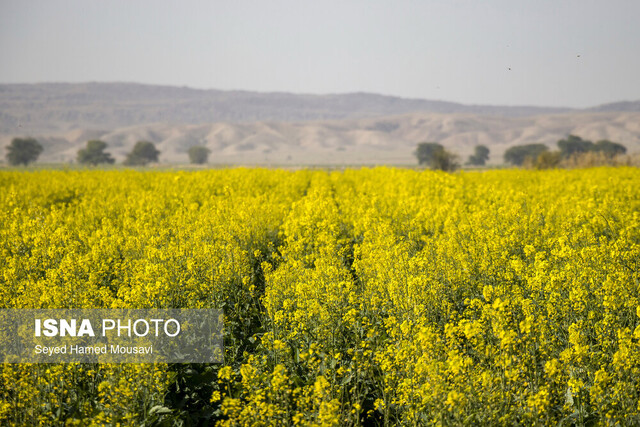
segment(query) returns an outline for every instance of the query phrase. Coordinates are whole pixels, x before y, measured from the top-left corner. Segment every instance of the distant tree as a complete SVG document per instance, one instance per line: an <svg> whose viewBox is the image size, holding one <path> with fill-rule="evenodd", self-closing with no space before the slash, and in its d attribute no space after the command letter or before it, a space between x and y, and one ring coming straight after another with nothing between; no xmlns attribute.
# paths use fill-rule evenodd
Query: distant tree
<svg viewBox="0 0 640 427"><path fill-rule="evenodd" d="M419 165L427 165L431 163L435 152L445 149L441 144L433 142L422 142L417 145L416 152L415 150L414 154L417 158Z"/></svg>
<svg viewBox="0 0 640 427"><path fill-rule="evenodd" d="M485 164L489 157L490 150L486 146L482 145L477 145L474 149L474 154L469 156L467 164L471 165L480 166L485 165Z"/></svg>
<svg viewBox="0 0 640 427"><path fill-rule="evenodd" d="M605 139L606 140L601 140L595 143L592 150L593 151L602 153L608 157L614 157L617 155L621 155L626 153L626 148L624 145L610 141Z"/></svg>
<svg viewBox="0 0 640 427"><path fill-rule="evenodd" d="M459 167L458 161L458 157L456 154L452 153L441 147L433 152L430 162L429 162L432 169L436 170L440 170L448 172L452 172Z"/></svg>
<svg viewBox="0 0 640 427"><path fill-rule="evenodd" d="M521 166L527 159L534 161L538 158L541 153L547 151L548 147L543 144L529 144L516 146L511 147L505 151L504 156L504 161L512 164L517 166Z"/></svg>
<svg viewBox="0 0 640 427"><path fill-rule="evenodd" d="M107 146L106 142L99 140L89 140L87 144L86 148L80 149L77 154L77 159L78 163L83 164L97 165L102 163L113 164L115 161L109 153L104 152Z"/></svg>
<svg viewBox="0 0 640 427"><path fill-rule="evenodd" d="M9 146L4 147L9 151L6 155L7 161L12 165L26 165L37 160L43 149L42 145L38 141L33 138L13 138Z"/></svg>
<svg viewBox="0 0 640 427"><path fill-rule="evenodd" d="M152 142L144 141L138 141L131 152L127 154L124 164L133 166L140 165L145 165L149 163L158 161L158 157L160 153Z"/></svg>
<svg viewBox="0 0 640 427"><path fill-rule="evenodd" d="M454 171L458 166L458 156L446 150L441 144L433 142L424 142L419 143L414 153L417 158L420 165L428 165L432 170Z"/></svg>
<svg viewBox="0 0 640 427"><path fill-rule="evenodd" d="M188 154L191 164L204 164L208 162L208 157L211 151L207 147L203 146L193 146L188 149Z"/></svg>
<svg viewBox="0 0 640 427"><path fill-rule="evenodd" d="M565 139L557 140L557 145L563 157L567 158L573 155L587 152L593 150L593 142L587 140L583 140L580 136L570 135Z"/></svg>

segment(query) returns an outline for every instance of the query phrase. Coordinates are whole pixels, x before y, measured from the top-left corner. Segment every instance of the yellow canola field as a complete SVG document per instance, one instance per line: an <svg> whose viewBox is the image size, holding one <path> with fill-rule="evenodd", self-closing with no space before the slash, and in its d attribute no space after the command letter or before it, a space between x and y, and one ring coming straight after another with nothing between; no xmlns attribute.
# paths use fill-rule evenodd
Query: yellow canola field
<svg viewBox="0 0 640 427"><path fill-rule="evenodd" d="M534 425L640 425L640 168L534 171L513 170L449 173L376 168L330 172L247 169L166 172L108 171L0 171L0 308L221 308L225 316L225 363L221 365L102 364L0 365L0 425L85 425L89 424L156 425L346 425Z"/></svg>

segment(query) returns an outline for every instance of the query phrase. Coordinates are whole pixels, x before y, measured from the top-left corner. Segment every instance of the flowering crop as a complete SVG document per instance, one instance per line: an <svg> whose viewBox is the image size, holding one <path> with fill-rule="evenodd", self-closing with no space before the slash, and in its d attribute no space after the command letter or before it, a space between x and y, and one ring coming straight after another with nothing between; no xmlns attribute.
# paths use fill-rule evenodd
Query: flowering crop
<svg viewBox="0 0 640 427"><path fill-rule="evenodd" d="M178 424L185 421L225 425L455 425L640 424L640 170L633 168L533 171L509 170L451 174L379 168L332 172L243 169L191 172L75 171L0 172L0 304L6 308L221 308L225 315L225 364L208 366L76 364L0 366L0 424Z"/></svg>

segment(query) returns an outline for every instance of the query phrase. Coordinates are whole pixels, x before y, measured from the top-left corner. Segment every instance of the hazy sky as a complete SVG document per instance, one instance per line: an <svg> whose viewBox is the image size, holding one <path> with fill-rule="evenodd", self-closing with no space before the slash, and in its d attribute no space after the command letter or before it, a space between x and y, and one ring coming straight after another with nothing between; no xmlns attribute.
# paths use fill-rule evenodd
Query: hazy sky
<svg viewBox="0 0 640 427"><path fill-rule="evenodd" d="M329 1L281 0L242 1L86 0L64 1L0 0L0 83L121 81L209 88L325 94L363 91L408 97L485 104L570 106L581 107L616 101L640 99L640 0L579 0L373 1Z"/></svg>

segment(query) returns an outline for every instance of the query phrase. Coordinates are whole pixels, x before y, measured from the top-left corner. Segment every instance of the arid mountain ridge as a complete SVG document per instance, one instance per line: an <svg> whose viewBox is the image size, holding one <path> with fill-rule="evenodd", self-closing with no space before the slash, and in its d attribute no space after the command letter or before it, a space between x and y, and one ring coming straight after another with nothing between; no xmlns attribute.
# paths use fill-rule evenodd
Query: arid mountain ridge
<svg viewBox="0 0 640 427"><path fill-rule="evenodd" d="M463 156L468 155L476 144L486 144L492 151L491 162L499 163L503 151L509 146L523 143L542 142L552 147L557 140L571 133L595 140L607 138L625 144L631 153L640 151L640 101L608 104L582 110L550 107L464 105L450 102L410 99L363 93L336 95L307 95L190 89L181 87L143 85L130 83L88 83L84 84L45 83L41 84L0 84L0 143L5 146L13 136L35 136L45 145L42 161L69 162L88 139L99 138L106 141L115 157L121 160L137 140L150 140L159 146L162 162L186 162L188 147L200 144L211 148L211 163L258 164L265 163L288 164L399 164L415 162L412 153L417 143L426 140L439 142Z"/></svg>

